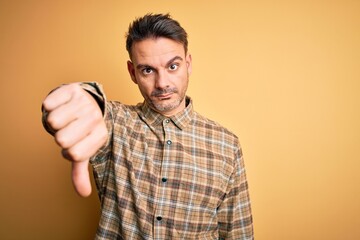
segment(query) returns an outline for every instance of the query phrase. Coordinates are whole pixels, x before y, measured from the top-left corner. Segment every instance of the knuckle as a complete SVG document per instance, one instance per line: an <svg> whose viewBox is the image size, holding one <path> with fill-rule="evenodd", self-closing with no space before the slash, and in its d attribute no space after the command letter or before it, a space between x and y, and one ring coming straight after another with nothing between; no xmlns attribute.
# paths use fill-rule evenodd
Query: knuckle
<svg viewBox="0 0 360 240"><path fill-rule="evenodd" d="M88 119L90 123L94 123L98 122L98 117L96 113L97 112L95 112L90 109L89 108L89 112L92 114L86 114L87 118Z"/></svg>
<svg viewBox="0 0 360 240"><path fill-rule="evenodd" d="M75 146L68 148L62 148L62 150L61 152L63 157L68 160L75 162L80 162L84 160L86 160L86 156L83 153L80 148L76 147L76 144Z"/></svg>
<svg viewBox="0 0 360 240"><path fill-rule="evenodd" d="M54 129L57 130L60 128L60 123L59 119L52 114L50 113L47 117L46 121L49 126Z"/></svg>
<svg viewBox="0 0 360 240"><path fill-rule="evenodd" d="M60 133L62 132L57 132L55 135L55 140L58 145L63 148L68 148L69 146L69 141L68 137L67 137L63 134Z"/></svg>
<svg viewBox="0 0 360 240"><path fill-rule="evenodd" d="M42 109L49 110L50 108L50 104L48 98L47 98L43 101L42 105Z"/></svg>
<svg viewBox="0 0 360 240"><path fill-rule="evenodd" d="M77 92L81 89L82 89L79 84L80 83L71 83L64 86L69 89L68 90L73 92Z"/></svg>
<svg viewBox="0 0 360 240"><path fill-rule="evenodd" d="M101 141L102 144L106 142L108 137L108 135L107 131L104 131L102 132L100 137Z"/></svg>
<svg viewBox="0 0 360 240"><path fill-rule="evenodd" d="M91 109L93 110L89 110L89 113L91 114L86 114L87 121L89 121L89 124L94 126L98 126L98 125L102 124L102 115L96 110L98 109Z"/></svg>
<svg viewBox="0 0 360 240"><path fill-rule="evenodd" d="M65 92L72 98L79 96L79 92L83 90L82 89L79 85L78 83L73 83L65 85L63 87L64 92Z"/></svg>
<svg viewBox="0 0 360 240"><path fill-rule="evenodd" d="M83 161L84 158L83 155L78 149L74 148L75 149L68 149L67 152L67 156L69 160L77 162Z"/></svg>
<svg viewBox="0 0 360 240"><path fill-rule="evenodd" d="M107 138L108 136L108 131L105 125L104 125L102 129L102 133L104 138Z"/></svg>
<svg viewBox="0 0 360 240"><path fill-rule="evenodd" d="M108 131L105 123L104 122L103 120L99 125L98 129L97 130L98 137L102 140L106 140L108 136Z"/></svg>

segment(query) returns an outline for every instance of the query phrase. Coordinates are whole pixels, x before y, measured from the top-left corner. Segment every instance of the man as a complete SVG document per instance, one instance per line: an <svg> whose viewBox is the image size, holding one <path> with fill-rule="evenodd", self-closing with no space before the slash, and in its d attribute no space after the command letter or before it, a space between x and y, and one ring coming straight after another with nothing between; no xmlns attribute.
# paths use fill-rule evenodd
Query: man
<svg viewBox="0 0 360 240"><path fill-rule="evenodd" d="M62 86L51 92L43 102L43 122L46 129L54 136L57 143L62 149L63 156L72 162L73 183L77 192L82 196L90 195L91 189L87 167L91 163L101 203L101 216L96 238L101 239L253 239L252 218L247 183L241 149L236 136L218 124L202 116L193 110L191 99L186 96L189 76L192 70L192 59L188 51L187 35L184 29L168 15L149 14L135 20L130 26L127 37L126 46L131 60L127 64L131 79L137 85L145 101L135 106L130 106L111 101L107 101L101 86L96 83L75 83Z"/></svg>

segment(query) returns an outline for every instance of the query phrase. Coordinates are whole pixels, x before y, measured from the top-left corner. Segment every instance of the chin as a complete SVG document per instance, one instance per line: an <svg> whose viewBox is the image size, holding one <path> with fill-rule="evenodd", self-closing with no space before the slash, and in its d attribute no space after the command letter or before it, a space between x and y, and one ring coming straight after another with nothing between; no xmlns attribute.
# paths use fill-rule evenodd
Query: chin
<svg viewBox="0 0 360 240"><path fill-rule="evenodd" d="M154 108L158 110L160 112L167 112L175 109L180 105L181 101L177 100L175 101L174 101L170 103L155 103L153 104Z"/></svg>

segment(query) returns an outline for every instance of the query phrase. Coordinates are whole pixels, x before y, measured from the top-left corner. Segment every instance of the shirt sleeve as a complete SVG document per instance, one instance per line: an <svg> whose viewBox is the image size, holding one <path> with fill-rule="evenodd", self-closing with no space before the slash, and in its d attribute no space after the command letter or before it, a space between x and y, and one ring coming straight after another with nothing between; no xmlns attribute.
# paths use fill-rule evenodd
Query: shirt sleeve
<svg viewBox="0 0 360 240"><path fill-rule="evenodd" d="M108 137L106 142L90 159L90 163L93 169L94 180L97 188L98 196L102 202L103 195L106 188L106 181L108 173L109 161L112 149L113 119L113 112L110 103L106 101L106 96L101 85L95 82L81 83L82 88L92 95L94 97L102 111L104 120L108 131Z"/></svg>
<svg viewBox="0 0 360 240"><path fill-rule="evenodd" d="M253 223L248 189L248 185L245 170L244 161L242 155L241 148L238 148L235 153L234 169L229 181L227 192L223 202L221 204L218 209L218 215L219 235L220 239L238 239L247 240L254 239L253 230Z"/></svg>

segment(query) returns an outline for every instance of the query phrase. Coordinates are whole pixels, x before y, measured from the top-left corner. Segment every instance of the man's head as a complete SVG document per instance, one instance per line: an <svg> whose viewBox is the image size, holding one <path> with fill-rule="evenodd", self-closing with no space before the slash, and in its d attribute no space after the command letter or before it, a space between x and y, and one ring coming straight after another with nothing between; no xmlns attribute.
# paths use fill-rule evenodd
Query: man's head
<svg viewBox="0 0 360 240"><path fill-rule="evenodd" d="M170 18L169 15L147 15L136 20L130 26L127 41L127 47L131 60L127 64L132 81L137 84L141 93L145 100L152 109L166 116L171 116L181 111L185 108L185 98L188 85L188 79L192 69L192 63L191 56L187 51L187 36L185 30L175 21Z"/></svg>
<svg viewBox="0 0 360 240"><path fill-rule="evenodd" d="M130 58L132 58L132 54L131 50L134 43L150 38L154 38L155 39L161 37L171 39L183 45L186 55L188 47L187 33L180 25L177 21L171 18L169 14L148 14L144 16L139 18L138 18L131 23L129 27L128 32L126 36L126 48L129 54Z"/></svg>

